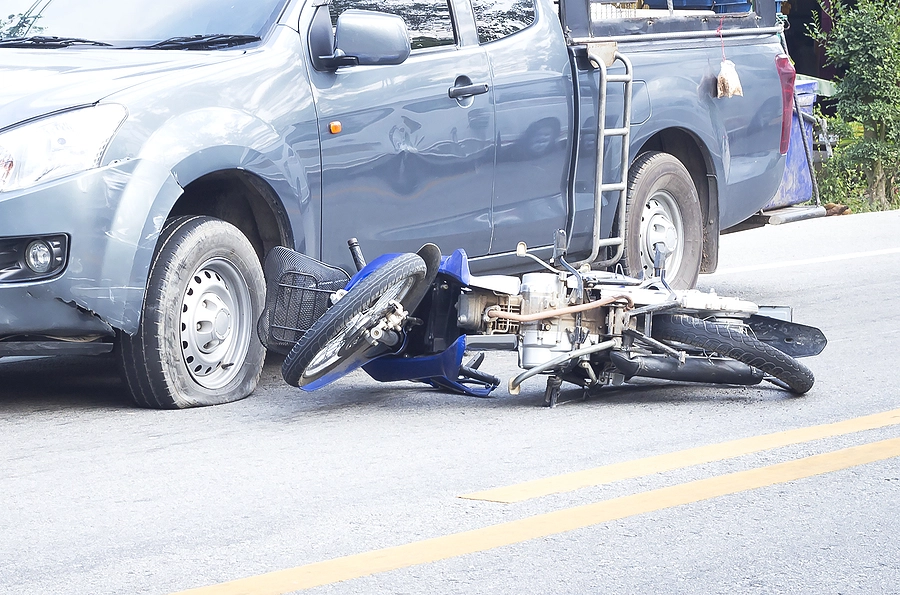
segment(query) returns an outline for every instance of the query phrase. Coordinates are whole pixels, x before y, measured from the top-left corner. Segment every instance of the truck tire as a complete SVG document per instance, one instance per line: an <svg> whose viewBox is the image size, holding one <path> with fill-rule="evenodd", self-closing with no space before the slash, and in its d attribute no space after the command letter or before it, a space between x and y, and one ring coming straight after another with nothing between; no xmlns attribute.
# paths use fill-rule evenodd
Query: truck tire
<svg viewBox="0 0 900 595"><path fill-rule="evenodd" d="M666 261L665 279L671 287L685 289L695 287L698 278L702 255L702 217L698 195L689 172L679 160L668 153L652 151L640 154L631 167L628 179L625 220L623 235L625 245L622 263L628 275L641 278L652 276L654 271L655 244L662 241L671 252Z"/></svg>
<svg viewBox="0 0 900 595"><path fill-rule="evenodd" d="M133 336L121 334L119 352L126 382L136 405L149 408L173 409L220 404L245 398L255 389L262 370L265 352L255 333L255 323L263 310L265 290L262 268L254 248L243 234L233 225L210 217L178 217L167 223L161 233L150 269L144 306L138 330Z"/></svg>
<svg viewBox="0 0 900 595"><path fill-rule="evenodd" d="M731 358L753 367L782 382L794 394L803 394L810 390L814 383L813 373L805 366L792 357L761 341L729 325L708 321L685 315L654 315L653 320L653 338L687 344L721 356Z"/></svg>
<svg viewBox="0 0 900 595"><path fill-rule="evenodd" d="M416 306L408 300L421 300L421 286L426 276L426 265L422 258L415 254L408 253L399 255L374 271L355 286L320 318L312 326L299 340L283 362L282 377L290 385L313 390L364 364L371 345L361 337L362 332L377 323L392 300L400 301L410 311Z"/></svg>

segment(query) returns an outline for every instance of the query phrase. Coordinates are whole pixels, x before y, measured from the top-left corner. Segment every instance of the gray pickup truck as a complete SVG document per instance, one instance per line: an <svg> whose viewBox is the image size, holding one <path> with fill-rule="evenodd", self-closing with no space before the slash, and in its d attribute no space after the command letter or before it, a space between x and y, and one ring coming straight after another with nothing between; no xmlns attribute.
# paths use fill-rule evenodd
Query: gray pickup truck
<svg viewBox="0 0 900 595"><path fill-rule="evenodd" d="M287 246L340 268L352 266L346 240L356 236L369 255L414 250L428 240L446 252L464 247L474 272L521 272L531 261L514 257L520 240L549 257L554 229L566 230L569 252L582 266L617 267L638 277L665 245L670 280L683 288L695 284L698 273L715 269L719 232L751 216L773 197L782 179L792 110L793 69L783 49L772 0L761 0L755 12L672 11L572 0L366 0L146 1L7 0L0 21L0 356L118 353L130 392L140 406L174 408L228 402L248 396L257 384L266 351L254 332L266 296L261 260L274 246ZM717 76L725 58L736 65L744 95L717 96Z"/></svg>

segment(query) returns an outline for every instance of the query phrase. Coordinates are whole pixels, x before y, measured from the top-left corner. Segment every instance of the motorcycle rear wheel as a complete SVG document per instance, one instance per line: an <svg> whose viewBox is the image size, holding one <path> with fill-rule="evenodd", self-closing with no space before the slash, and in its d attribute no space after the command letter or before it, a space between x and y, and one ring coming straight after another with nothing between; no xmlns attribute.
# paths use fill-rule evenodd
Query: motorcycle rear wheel
<svg viewBox="0 0 900 595"><path fill-rule="evenodd" d="M781 382L794 394L803 394L809 391L814 383L813 373L804 365L788 355L732 326L703 320L688 315L655 315L653 319L653 337L661 340L678 342L702 349L707 352L734 359L758 369Z"/></svg>

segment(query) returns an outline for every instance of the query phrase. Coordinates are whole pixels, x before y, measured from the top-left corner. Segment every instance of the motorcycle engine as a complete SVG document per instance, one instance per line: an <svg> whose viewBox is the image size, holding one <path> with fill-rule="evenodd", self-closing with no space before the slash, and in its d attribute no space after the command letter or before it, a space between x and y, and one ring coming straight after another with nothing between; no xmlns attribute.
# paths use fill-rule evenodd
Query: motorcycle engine
<svg viewBox="0 0 900 595"><path fill-rule="evenodd" d="M544 363L573 349L572 333L576 326L575 314L570 314L531 322L522 322L519 332L521 338L519 356L521 368L528 369ZM566 297L567 291L565 280L551 273L530 273L523 276L520 292L523 299L521 313L526 315L568 306Z"/></svg>

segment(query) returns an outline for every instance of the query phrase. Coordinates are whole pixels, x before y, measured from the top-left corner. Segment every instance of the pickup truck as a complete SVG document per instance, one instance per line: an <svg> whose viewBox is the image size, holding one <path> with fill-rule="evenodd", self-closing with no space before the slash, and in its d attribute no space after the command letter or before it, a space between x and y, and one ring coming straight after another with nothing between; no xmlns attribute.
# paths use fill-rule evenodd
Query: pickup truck
<svg viewBox="0 0 900 595"><path fill-rule="evenodd" d="M474 272L522 272L533 262L516 257L517 242L526 241L537 255L550 256L554 230L563 230L580 267L614 267L637 277L663 253L671 284L687 288L716 265L719 232L751 216L773 197L782 178L792 110L793 70L782 43L772 0L759 0L756 12L646 10L579 0L367 0L145 1L11 0L0 23L0 357L116 353L130 393L141 407L178 408L227 402L248 396L256 387L266 352L255 331L265 298L264 257L274 246L286 246L339 268L353 265L346 241L355 236L368 254L411 251L430 241L447 251L464 247ZM725 58L735 64L744 95L717 96L717 76Z"/></svg>

